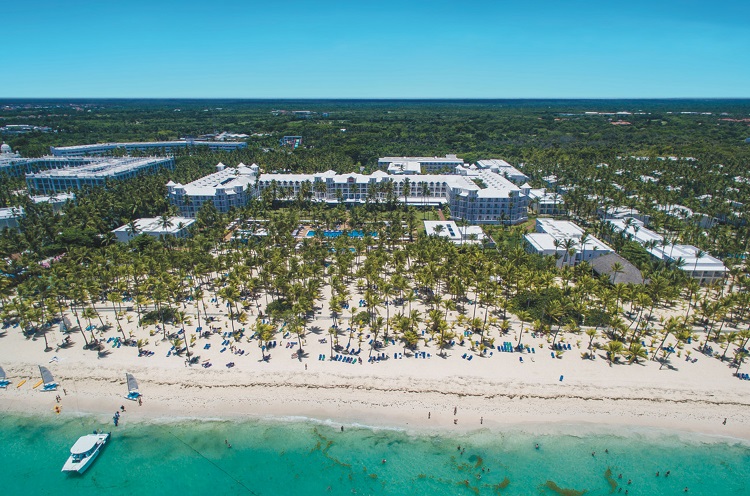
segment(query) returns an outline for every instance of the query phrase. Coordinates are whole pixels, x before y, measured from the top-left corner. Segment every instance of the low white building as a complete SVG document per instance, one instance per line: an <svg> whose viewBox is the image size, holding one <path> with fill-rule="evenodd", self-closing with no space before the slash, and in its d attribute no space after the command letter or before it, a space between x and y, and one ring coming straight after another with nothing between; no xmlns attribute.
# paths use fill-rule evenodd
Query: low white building
<svg viewBox="0 0 750 496"><path fill-rule="evenodd" d="M565 204L563 198L559 193L549 192L544 188L537 189L529 189L528 193L529 199L529 207L531 211L538 215L561 215L565 213ZM522 188L523 190L526 185L523 185Z"/></svg>
<svg viewBox="0 0 750 496"><path fill-rule="evenodd" d="M387 169L387 173L392 175L409 174L416 175L421 174L422 170L419 162L409 161L411 162L393 162L388 165Z"/></svg>
<svg viewBox="0 0 750 496"><path fill-rule="evenodd" d="M626 218L624 219L613 219L608 222L614 227L615 231L640 244L654 257L661 260L673 263L680 260L679 268L702 284L710 284L724 279L728 271L720 260L704 252L698 258L699 250L696 246L689 245L673 244L665 240L663 236L645 227L642 222L634 218Z"/></svg>
<svg viewBox="0 0 750 496"><path fill-rule="evenodd" d="M495 245L490 237L484 233L481 227L476 225L468 226L459 226L453 221L424 221L425 233L429 236L438 236L446 238L459 245L466 244L482 244L486 243L491 246Z"/></svg>
<svg viewBox="0 0 750 496"><path fill-rule="evenodd" d="M584 232L582 228L572 222L547 218L539 218L536 222L536 232L525 235L527 252L548 256L555 256L557 260L557 266L560 267L564 265L573 266L583 261L589 262L599 257L614 252L611 248L595 237Z"/></svg>
<svg viewBox="0 0 750 496"><path fill-rule="evenodd" d="M124 225L112 231L115 235L118 242L127 242L136 237L143 234L159 238L159 237L170 236L181 238L187 237L189 233L188 229L196 221L193 219L175 216L168 219L166 225L161 218L144 218L133 220L133 227L129 224Z"/></svg>
<svg viewBox="0 0 750 496"><path fill-rule="evenodd" d="M17 229L19 226L19 221L25 214L23 207L11 207L9 208L0 208L0 231L6 228L13 229Z"/></svg>

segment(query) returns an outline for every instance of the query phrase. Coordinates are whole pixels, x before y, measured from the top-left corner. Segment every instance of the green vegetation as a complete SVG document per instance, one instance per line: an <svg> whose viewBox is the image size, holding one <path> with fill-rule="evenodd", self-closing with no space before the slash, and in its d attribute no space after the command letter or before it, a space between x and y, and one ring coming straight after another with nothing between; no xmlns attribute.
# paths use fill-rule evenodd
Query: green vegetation
<svg viewBox="0 0 750 496"><path fill-rule="evenodd" d="M6 230L0 237L3 274L0 283L3 319L20 323L23 333L39 333L69 310L87 345L96 339L82 330L103 323L96 306L103 302L119 308L126 297L144 325L159 324L166 339L169 326L185 321L178 307L190 297L204 303L209 296L229 306L232 331L238 334L255 307L273 320L253 326L263 342L271 341L283 321L300 336L317 310L331 311L331 346L362 338L353 329L373 335L372 352L378 341L399 340L406 350L417 350L425 338L432 337L444 351L469 332L474 351L481 356L506 339L513 315L521 346L540 338L554 344L579 334L590 358L599 346L612 364L658 358L664 363L692 337L702 332L703 348L713 342L739 370L749 339L750 280L744 260L750 241L750 181L745 182L750 155L746 124L728 120L749 114L748 102L321 102L99 101L73 105L21 108L4 111L5 123L24 123L36 114L36 124L56 128L57 133L20 135L8 141L27 156L44 154L49 146L103 141L169 139L223 130L252 134L247 151L177 155L175 170L76 192L78 197L58 214L13 192L23 184L17 179L0 178L0 203L21 206L27 211L20 230ZM168 180L186 182L212 172L215 164L257 163L266 171L374 170L378 157L390 155L437 155L454 152L467 161L498 156L520 165L538 187L549 174L558 177L553 189L563 194L568 216L607 242L642 270L651 284L634 287L594 276L588 263L558 269L553 260L530 255L523 250L523 233L533 226L487 226L498 247L456 246L445 240L422 235L421 219L438 219L437 212L404 207L396 198L347 209L316 204L303 195L285 203L266 195L225 216L207 203L199 213L192 237L184 240L138 237L128 244L114 244L110 230L138 218L170 213L165 185ZM595 213L618 206L637 207L670 242L689 242L726 259L730 269L729 285L700 288L673 265L654 260L642 247L608 229ZM316 232L340 226L378 234L360 239L311 237L300 240L291 235L303 218ZM249 219L266 219L267 236L245 243L227 241L226 226L236 218L241 226ZM719 220L711 227L655 208L678 203ZM635 109L627 126L610 124L621 117L585 114L585 110ZM307 120L270 112L281 106L319 112ZM282 135L303 135L303 147L292 151L277 144ZM39 262L56 255L65 255L47 268ZM424 315L411 307L417 300L428 306ZM669 310L678 315L662 321L656 316ZM695 161L663 159L659 157L695 157ZM710 114L680 114L685 108ZM323 305L323 288L332 292Z"/></svg>

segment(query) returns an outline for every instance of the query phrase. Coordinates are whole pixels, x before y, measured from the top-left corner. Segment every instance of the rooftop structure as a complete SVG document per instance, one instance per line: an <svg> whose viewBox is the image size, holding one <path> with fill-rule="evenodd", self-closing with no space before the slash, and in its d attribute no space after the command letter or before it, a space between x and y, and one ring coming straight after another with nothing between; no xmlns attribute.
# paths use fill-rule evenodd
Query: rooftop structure
<svg viewBox="0 0 750 496"><path fill-rule="evenodd" d="M183 217L170 217L165 221L161 218L143 218L134 220L133 225L127 224L112 230L118 242L127 242L139 235L143 234L155 237L172 236L181 238L188 236L188 228L195 223L194 219Z"/></svg>
<svg viewBox="0 0 750 496"><path fill-rule="evenodd" d="M454 155L449 154L444 157L383 157L378 159L378 167L385 169L392 163L401 163L414 162L418 163L423 172L428 173L451 171L458 166L464 166L465 164L463 160Z"/></svg>
<svg viewBox="0 0 750 496"><path fill-rule="evenodd" d="M611 253L598 257L592 260L591 264L594 272L599 275L603 275L607 276L610 282L614 284L618 283L639 285L644 284L644 277L639 269L623 257L616 253ZM620 264L619 270L615 272L616 264Z"/></svg>
<svg viewBox="0 0 750 496"><path fill-rule="evenodd" d="M27 174L26 180L29 190L47 194L79 189L84 186L102 186L109 180L117 180L130 178L147 173L151 173L163 167L174 168L174 157L144 157L140 158L126 157L93 161L76 166Z"/></svg>
<svg viewBox="0 0 750 496"><path fill-rule="evenodd" d="M609 221L616 231L635 241L641 245L655 258L669 262L683 261L678 267L691 277L698 280L702 284L710 284L724 279L728 271L720 260L706 253L699 253L699 249L691 245L672 244L657 233L645 227L642 222L634 218L627 218L623 219L613 219Z"/></svg>
<svg viewBox="0 0 750 496"><path fill-rule="evenodd" d="M387 173L392 175L407 174L421 174L421 166L419 162L410 161L412 162L394 162L389 164L387 168Z"/></svg>
<svg viewBox="0 0 750 496"><path fill-rule="evenodd" d="M529 206L532 211L539 215L560 215L565 212L564 201L561 194L549 192L544 188L540 188L538 189L529 189L528 193L529 199Z"/></svg>
<svg viewBox="0 0 750 496"><path fill-rule="evenodd" d="M497 173L514 183L518 185L522 185L528 181L529 177L524 174L515 167L508 163L507 161L499 159L489 159L485 160L479 160L476 164L479 169L488 169L493 172Z"/></svg>
<svg viewBox="0 0 750 496"><path fill-rule="evenodd" d="M464 226L460 227L453 221L424 221L425 233L429 236L437 236L446 238L459 245L466 244L481 244L485 242L489 244L494 244L489 236L486 235L480 226Z"/></svg>
<svg viewBox="0 0 750 496"><path fill-rule="evenodd" d="M556 257L558 266L568 265L573 266L583 261L590 262L598 257L614 252L611 248L595 237L588 234L581 228L573 222L540 217L536 222L536 232L525 235L527 251L537 254Z"/></svg>
<svg viewBox="0 0 750 496"><path fill-rule="evenodd" d="M185 140L183 141L134 142L109 143L82 145L59 147L50 147L51 153L55 156L69 156L98 155L107 154L119 149L123 149L128 153L135 151L143 152L147 151L152 152L161 150L163 153L168 154L178 149L184 149L188 147L207 147L214 151L231 151L248 147L245 142L202 141L192 140Z"/></svg>
<svg viewBox="0 0 750 496"><path fill-rule="evenodd" d="M194 217L205 202L212 201L217 210L223 213L228 212L230 208L244 206L255 193L255 184L260 168L255 164L247 166L241 163L234 167L227 167L220 162L216 167L217 172L184 185L170 181L167 185L169 202L180 209L181 216Z"/></svg>
<svg viewBox="0 0 750 496"><path fill-rule="evenodd" d="M52 169L72 167L88 164L98 160L100 161L105 159L94 157L59 157L47 156L35 158L24 158L17 154L0 154L0 172L10 176L20 176L24 174L46 169Z"/></svg>

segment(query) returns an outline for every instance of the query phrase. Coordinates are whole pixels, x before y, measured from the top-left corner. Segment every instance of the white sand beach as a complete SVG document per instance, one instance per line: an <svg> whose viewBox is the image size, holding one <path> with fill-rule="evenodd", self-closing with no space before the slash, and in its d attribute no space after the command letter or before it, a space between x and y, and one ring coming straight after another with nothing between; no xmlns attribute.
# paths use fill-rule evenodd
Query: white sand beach
<svg viewBox="0 0 750 496"><path fill-rule="evenodd" d="M482 357L457 344L441 359L433 342L418 347L431 358L415 358L398 344L385 347L387 360L368 364L366 341L361 354L363 364L331 361L327 332L308 332L304 346L307 357L299 361L287 344L298 340L293 336L283 339L281 333L269 360L263 362L257 340L236 342L235 346L246 353L240 356L221 344L226 339L220 334L198 339L191 351L200 357L199 364L188 366L184 357L171 355L169 341L161 341L161 334L149 337L151 356L139 356L137 347L106 345L104 357L82 347L81 333L72 333L73 346L45 352L42 339L26 339L17 328L9 328L0 340L0 362L13 384L0 393L0 411L55 416L56 394L61 396L62 416L85 414L101 415L106 421L121 404L128 408L124 420L194 417L306 417L337 422L426 430L500 428L508 424L577 423L654 427L750 439L750 382L737 380L727 365L699 354L697 342L688 346L697 362L672 357L670 368L653 361L610 366L602 351L596 360L582 360L585 342L553 359L545 339L525 339L537 352L520 354L494 351L492 357ZM31 388L39 380L38 364L47 366L61 385L56 393ZM143 395L143 405L125 400L125 371L135 375ZM149 332L121 319L124 332L147 336ZM321 315L307 329L329 329L331 319ZM58 331L47 333L51 344L63 342L64 335ZM228 328L227 318L218 315L214 327ZM111 327L103 337L105 341L121 334ZM102 306L101 314L113 322L113 313ZM461 357L466 353L474 356L471 361ZM403 358L393 358L393 353L403 353ZM207 361L213 364L207 368L199 365ZM514 330L504 339L513 340Z"/></svg>

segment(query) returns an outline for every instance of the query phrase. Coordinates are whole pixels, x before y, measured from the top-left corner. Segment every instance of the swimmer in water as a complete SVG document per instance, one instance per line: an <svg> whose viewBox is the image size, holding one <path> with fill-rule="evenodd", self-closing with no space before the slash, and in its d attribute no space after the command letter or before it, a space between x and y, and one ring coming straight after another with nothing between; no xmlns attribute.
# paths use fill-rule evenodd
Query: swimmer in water
<svg viewBox="0 0 750 496"><path fill-rule="evenodd" d="M539 443L535 444L535 449L539 450L540 448L539 444L537 444Z"/></svg>
<svg viewBox="0 0 750 496"><path fill-rule="evenodd" d="M380 463L384 464L388 461L386 459L382 459L382 462Z"/></svg>

